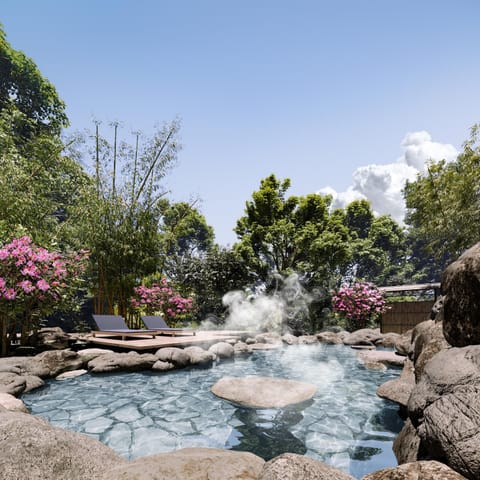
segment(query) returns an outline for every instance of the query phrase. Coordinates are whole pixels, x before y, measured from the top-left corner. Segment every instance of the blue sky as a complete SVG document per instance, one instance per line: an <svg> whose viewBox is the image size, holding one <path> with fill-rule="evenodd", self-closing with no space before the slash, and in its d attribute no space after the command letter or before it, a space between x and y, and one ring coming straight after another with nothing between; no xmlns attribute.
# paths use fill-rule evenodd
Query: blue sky
<svg viewBox="0 0 480 480"><path fill-rule="evenodd" d="M390 207L392 215L400 215L402 180L422 171L420 163L431 155L455 157L473 124L480 121L480 63L478 59L480 4L477 0L332 0L328 1L234 0L1 0L0 20L13 47L31 56L65 101L73 131L92 127L92 117L108 122L118 119L126 136L132 129L150 133L154 125L180 116L182 145L178 166L166 180L171 199L178 201L198 196L202 199L200 208L221 244L231 244L236 240L232 230L261 179L272 173L292 180L291 194L303 195L327 188L340 201L367 196L380 214Z"/></svg>

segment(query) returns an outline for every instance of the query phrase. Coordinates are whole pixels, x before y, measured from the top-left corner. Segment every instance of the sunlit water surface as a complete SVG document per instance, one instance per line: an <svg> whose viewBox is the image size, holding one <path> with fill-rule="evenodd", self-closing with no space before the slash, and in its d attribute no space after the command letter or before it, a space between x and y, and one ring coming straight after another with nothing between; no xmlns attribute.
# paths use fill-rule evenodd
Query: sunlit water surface
<svg viewBox="0 0 480 480"><path fill-rule="evenodd" d="M376 396L375 391L380 384L399 375L399 370L391 369L383 371L365 369L356 357L356 352L346 347L320 344L288 347L275 351L258 351L249 356L221 362L208 369L188 369L165 373L142 372L105 375L87 375L63 381L50 381L41 389L25 394L22 398L33 414L44 417L54 425L93 436L128 459L188 447L210 447L250 451L268 460L284 452L304 454L337 467L357 478L372 471L397 464L391 448L394 438L402 426L397 406ZM292 408L255 410L236 407L224 400L215 397L210 391L211 385L224 376L244 376L249 375L270 376L294 379L314 384L319 388L310 404Z"/></svg>

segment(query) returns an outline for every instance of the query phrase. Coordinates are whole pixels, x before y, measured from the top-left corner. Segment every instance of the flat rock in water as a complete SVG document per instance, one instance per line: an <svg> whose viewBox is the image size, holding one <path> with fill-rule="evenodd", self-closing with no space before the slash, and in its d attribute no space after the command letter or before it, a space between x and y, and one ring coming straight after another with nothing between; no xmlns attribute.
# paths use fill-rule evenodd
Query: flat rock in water
<svg viewBox="0 0 480 480"><path fill-rule="evenodd" d="M403 366L405 362L406 357L399 355L398 356L395 352L376 350L374 351L363 351L357 354L358 357L365 362L375 362L382 363L388 365L399 366Z"/></svg>
<svg viewBox="0 0 480 480"><path fill-rule="evenodd" d="M217 382L211 389L212 393L235 404L255 408L282 408L288 405L301 403L312 398L318 388L311 384L297 381L278 378L264 377L246 377L242 378L224 377Z"/></svg>

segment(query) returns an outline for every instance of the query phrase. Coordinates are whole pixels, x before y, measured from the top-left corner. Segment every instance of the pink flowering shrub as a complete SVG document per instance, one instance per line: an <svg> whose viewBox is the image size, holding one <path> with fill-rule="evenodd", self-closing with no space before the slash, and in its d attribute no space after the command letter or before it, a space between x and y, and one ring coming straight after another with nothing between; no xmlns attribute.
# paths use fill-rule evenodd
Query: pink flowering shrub
<svg viewBox="0 0 480 480"><path fill-rule="evenodd" d="M160 284L154 282L150 287L143 285L134 288L134 295L130 301L132 308L139 312L149 314L162 313L167 322L174 323L177 318L189 313L193 311L193 302L192 298L187 298L183 297L174 291L165 278L161 278Z"/></svg>
<svg viewBox="0 0 480 480"><path fill-rule="evenodd" d="M27 235L13 240L0 248L0 324L2 328L2 354L7 347L7 337L17 330L25 331L32 328L37 328L39 319L52 313L55 309L70 306L77 290L82 273L85 269L88 256L86 250L78 253L64 254L55 251L51 252L34 244Z"/></svg>
<svg viewBox="0 0 480 480"><path fill-rule="evenodd" d="M351 330L355 330L366 327L370 321L375 320L389 308L381 292L373 284L366 282L357 282L350 286L344 286L333 292L332 301L332 311L337 314L345 318L347 322L347 329Z"/></svg>

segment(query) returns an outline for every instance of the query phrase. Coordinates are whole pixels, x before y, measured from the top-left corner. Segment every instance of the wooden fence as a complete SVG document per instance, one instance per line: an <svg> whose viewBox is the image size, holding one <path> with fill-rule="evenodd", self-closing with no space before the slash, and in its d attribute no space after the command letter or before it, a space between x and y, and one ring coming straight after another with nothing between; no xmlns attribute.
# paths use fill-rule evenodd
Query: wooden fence
<svg viewBox="0 0 480 480"><path fill-rule="evenodd" d="M434 304L434 301L413 301L409 302L394 302L389 304L390 308L387 312L382 315L381 322L381 332L384 333L390 332L403 333L412 328L419 323L429 319L430 317L430 312Z"/></svg>

